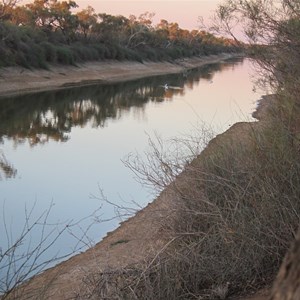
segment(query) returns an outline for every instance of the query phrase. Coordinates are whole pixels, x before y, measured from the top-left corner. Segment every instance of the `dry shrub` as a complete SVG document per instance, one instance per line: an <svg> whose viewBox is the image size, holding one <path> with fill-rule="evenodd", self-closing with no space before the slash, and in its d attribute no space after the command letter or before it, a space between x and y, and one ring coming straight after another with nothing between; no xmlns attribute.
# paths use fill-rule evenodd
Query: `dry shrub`
<svg viewBox="0 0 300 300"><path fill-rule="evenodd" d="M185 231L193 233L182 238L183 250L192 244L196 245L199 264L198 273L202 273L201 278L206 278L216 284L223 284L229 281L231 293L255 287L269 281L277 271L283 256L295 234L299 223L300 169L298 148L294 146L294 139L285 123L286 118L282 119L273 116L267 123L263 124L244 125L245 138L240 139L239 134L225 135L221 143L209 154L204 153L204 159L188 168L187 175L188 181L185 185L177 187L179 192L182 196L182 207L180 211L177 226L174 231L184 235Z"/></svg>
<svg viewBox="0 0 300 300"><path fill-rule="evenodd" d="M263 133L255 131L253 137L252 143L241 144L230 139L198 165L190 166L188 170L188 180L185 185L177 187L182 199L182 205L174 232L182 236L180 248L185 252L194 244L193 255L197 256L196 261L198 265L197 275L208 284L222 285L229 281L231 293L254 287L269 281L274 276L298 226L300 206L299 200L300 190L300 174L298 158L298 153L288 142L288 133L270 128L264 128Z"/></svg>
<svg viewBox="0 0 300 300"><path fill-rule="evenodd" d="M110 273L103 273L95 277L97 282L89 285L96 287L90 295L90 299L153 299L224 299L230 295L244 293L270 283L278 270L283 257L293 239L299 223L300 201L300 166L297 136L293 130L296 124L290 114L296 113L295 109L284 110L291 105L277 104L265 121L250 123L239 123L209 143L207 148L195 159L186 163L183 173L177 172L186 160L176 152L172 159L160 151L164 149L163 145L152 143L152 152L147 157L146 163L138 167L141 160L134 160L132 164L127 162L142 182L149 181L159 189L165 186L173 192L176 205L176 216L172 222L168 221L164 226L170 236L170 244L151 261L142 266L133 266L129 269Z"/></svg>

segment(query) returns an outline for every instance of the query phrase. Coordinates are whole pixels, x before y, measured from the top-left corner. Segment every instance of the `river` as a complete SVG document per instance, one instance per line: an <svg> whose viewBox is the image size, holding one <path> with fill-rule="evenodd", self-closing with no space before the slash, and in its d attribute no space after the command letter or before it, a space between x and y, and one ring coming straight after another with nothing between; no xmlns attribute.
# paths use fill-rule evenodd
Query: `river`
<svg viewBox="0 0 300 300"><path fill-rule="evenodd" d="M254 92L250 74L253 73L249 60L238 59L206 66L180 74L156 77L118 84L91 86L59 91L38 93L0 100L1 123L0 128L0 202L2 213L0 228L0 244L2 251L14 242L27 227L34 224L29 235L25 237L21 248L34 248L49 234L45 247L51 246L39 259L46 259L80 251L100 240L110 231L116 228L121 220L116 217L116 207L107 202L115 203L120 206L134 208L143 207L155 197L155 193L139 184L135 179L131 170L125 167L122 161L130 153L142 153L147 149L149 136L159 135L163 140L186 136L200 124L204 125L216 134L223 132L231 125L239 121L253 121L251 114L255 108L260 95ZM53 245L49 241L55 240L60 235ZM169 89L163 88L167 82ZM102 201L104 196L108 202Z"/></svg>

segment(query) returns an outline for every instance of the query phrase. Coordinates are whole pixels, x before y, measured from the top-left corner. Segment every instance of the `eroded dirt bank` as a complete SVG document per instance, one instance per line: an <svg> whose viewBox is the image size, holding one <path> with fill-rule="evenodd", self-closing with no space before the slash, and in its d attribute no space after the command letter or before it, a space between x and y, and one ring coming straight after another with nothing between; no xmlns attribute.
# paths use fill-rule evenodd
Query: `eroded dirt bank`
<svg viewBox="0 0 300 300"><path fill-rule="evenodd" d="M198 67L206 64L219 62L235 56L230 54L221 54L211 56L180 59L173 62L149 62L141 63L129 61L119 62L121 61L107 61L89 62L75 66L51 66L49 70L31 70L19 67L0 68L0 96L6 96L50 90L55 90L75 86L110 83L133 80L145 77L182 72L186 69Z"/></svg>

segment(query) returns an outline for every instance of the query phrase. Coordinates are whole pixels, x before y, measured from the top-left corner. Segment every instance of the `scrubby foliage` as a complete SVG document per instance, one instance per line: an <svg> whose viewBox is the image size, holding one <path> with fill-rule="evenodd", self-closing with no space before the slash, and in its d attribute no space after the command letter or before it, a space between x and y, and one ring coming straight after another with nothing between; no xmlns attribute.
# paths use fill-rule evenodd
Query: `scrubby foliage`
<svg viewBox="0 0 300 300"><path fill-rule="evenodd" d="M299 225L300 209L300 175L299 140L291 129L291 119L294 113L299 114L300 106L285 99L284 106L278 99L270 98L264 101L273 101L272 110L267 113L261 123L246 124L238 124L220 137L212 141L199 157L186 166L184 172L175 178L166 188L173 191L176 202L176 216L173 223L169 222L163 225L173 243L153 262L133 276L132 271L124 274L126 286L122 280L118 293L125 299L138 295L136 299L224 299L228 296L252 291L270 283L274 278L284 255L293 239ZM153 177L153 171L142 166L140 176L146 179ZM165 155L154 152L152 159L156 165ZM173 171L176 164L172 159L163 160ZM163 173L169 181L170 171ZM294 130L297 122L292 122ZM291 111L285 107L294 107ZM143 296L145 289L148 294ZM162 166L162 171L168 169ZM101 281L106 276L102 274Z"/></svg>
<svg viewBox="0 0 300 300"><path fill-rule="evenodd" d="M264 72L262 80L264 85L269 84L273 87L275 92L279 91L280 85L296 84L299 73L299 64L300 60L299 51L300 13L299 0L281 0L277 1L269 0L225 0L219 6L214 16L211 28L214 33L230 36L236 40L237 24L242 32L245 40L247 41L249 52L257 61Z"/></svg>
<svg viewBox="0 0 300 300"><path fill-rule="evenodd" d="M196 55L205 55L223 52L230 52L241 51L231 39L218 38L208 32L195 30L189 31L180 28L177 23L170 23L164 19L157 25L152 24L153 13L144 13L138 17L134 16L129 17L108 15L104 13L97 14L91 6L76 13L72 11L78 5L73 1L65 1L49 0L43 1L35 0L31 3L23 6L17 5L17 1L0 1L0 66L20 65L26 67L47 68L48 63L73 64L81 61L112 59L122 60L126 59L139 61L148 60L156 61L161 60L168 60Z"/></svg>
<svg viewBox="0 0 300 300"><path fill-rule="evenodd" d="M276 1L262 0L228 0L225 4L220 6L215 19L214 30L234 36L233 26L239 21L243 26L250 43L249 50L260 66L263 76L259 84L272 88L273 95L265 98L261 108L256 115L261 121L257 123L236 125L221 137L212 141L199 157L185 167L185 171L178 176L173 167L178 167L175 161L156 151L152 157L155 166L161 166L166 182L170 182L169 175L173 175L173 182L165 187L173 192L177 204L175 221L164 225L171 237L169 247L144 268L136 268L136 274L130 269L124 271L123 280L119 280L113 295L125 299L224 299L229 296L247 292L270 284L275 277L284 256L296 234L300 219L300 161L299 157L300 141L299 62L299 36L298 32L300 12L299 1L287 0ZM150 178L152 183L161 182L153 179L153 171L143 164L139 170L133 165L136 175L140 169L140 178L145 179ZM102 274L98 278L100 284L107 279L107 274Z"/></svg>

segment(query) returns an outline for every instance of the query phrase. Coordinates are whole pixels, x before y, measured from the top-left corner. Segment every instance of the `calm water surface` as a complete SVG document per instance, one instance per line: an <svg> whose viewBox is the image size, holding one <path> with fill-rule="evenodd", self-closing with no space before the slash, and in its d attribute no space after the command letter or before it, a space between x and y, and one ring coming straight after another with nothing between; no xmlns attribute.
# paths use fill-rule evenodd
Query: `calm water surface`
<svg viewBox="0 0 300 300"><path fill-rule="evenodd" d="M31 218L32 221L52 204L51 211L46 223L49 228L54 224L60 223L56 230L60 230L67 222L76 222L92 214L97 208L102 207L97 213L101 219L109 219L115 216L114 207L100 202L101 189L109 201L125 206L133 200L143 207L153 199L153 195L134 180L132 172L125 167L121 160L130 152L143 152L147 148L148 136L156 132L164 139L189 133L197 123L202 122L212 127L216 133L222 132L235 122L251 120L251 114L256 106L255 101L261 96L252 92L253 86L250 76L251 67L249 61L237 60L208 66L182 74L145 79L126 83L104 86L94 86L54 92L48 92L7 99L0 99L0 113L1 117L0 130L0 203L3 214L0 230L0 247L5 248L8 239L5 228L11 239L17 237L25 221L26 214L34 207ZM93 218L88 218L72 228L72 235L66 233L57 242L50 252L66 253L76 246L77 239L90 223L93 223ZM84 239L87 244L90 240L99 241L109 231L117 227L119 219L114 221L97 223L88 231L89 238ZM40 228L31 236L31 244L40 238ZM166 83L177 88L165 90L162 86Z"/></svg>

